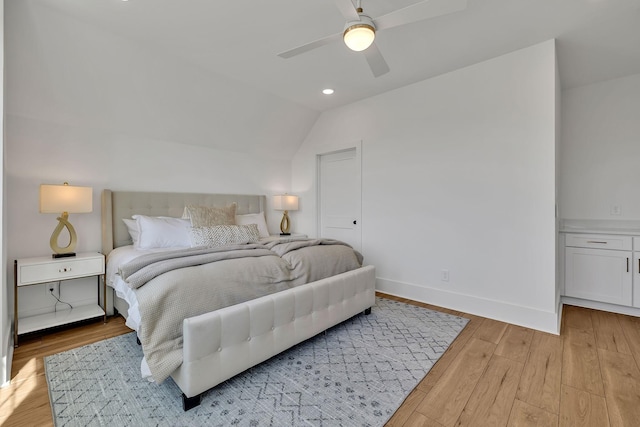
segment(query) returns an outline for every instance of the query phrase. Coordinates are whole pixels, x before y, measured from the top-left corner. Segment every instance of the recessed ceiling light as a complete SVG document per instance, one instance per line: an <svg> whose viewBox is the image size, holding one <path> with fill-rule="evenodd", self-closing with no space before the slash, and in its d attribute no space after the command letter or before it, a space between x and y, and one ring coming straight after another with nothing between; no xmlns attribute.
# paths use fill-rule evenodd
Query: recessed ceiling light
<svg viewBox="0 0 640 427"><path fill-rule="evenodd" d="M330 95L334 93L334 90L330 88L327 88L322 90L322 93L326 95Z"/></svg>

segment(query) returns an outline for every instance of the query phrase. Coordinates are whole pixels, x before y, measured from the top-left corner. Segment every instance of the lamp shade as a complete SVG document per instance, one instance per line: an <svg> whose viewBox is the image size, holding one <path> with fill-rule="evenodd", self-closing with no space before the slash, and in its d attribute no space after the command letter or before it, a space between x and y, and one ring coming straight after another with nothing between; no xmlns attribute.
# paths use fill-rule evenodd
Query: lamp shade
<svg viewBox="0 0 640 427"><path fill-rule="evenodd" d="M290 195L284 194L286 195L279 195L273 196L273 206L275 210L292 211L298 210L298 196Z"/></svg>
<svg viewBox="0 0 640 427"><path fill-rule="evenodd" d="M40 202L39 213L54 213L59 214L64 212L71 213L87 213L92 212L92 199L93 191L91 187L71 186L65 183L64 185L48 185L44 184L40 186Z"/></svg>

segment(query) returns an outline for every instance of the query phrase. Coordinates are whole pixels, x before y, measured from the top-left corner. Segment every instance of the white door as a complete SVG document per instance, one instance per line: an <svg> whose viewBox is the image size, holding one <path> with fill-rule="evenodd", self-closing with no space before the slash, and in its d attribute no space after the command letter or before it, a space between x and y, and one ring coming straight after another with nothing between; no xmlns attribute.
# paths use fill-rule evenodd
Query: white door
<svg viewBox="0 0 640 427"><path fill-rule="evenodd" d="M361 211L361 178L360 155L359 150L353 148L346 150L325 154L318 156L319 186L319 236L343 241L349 244L356 250L361 251L361 227L360 223Z"/></svg>

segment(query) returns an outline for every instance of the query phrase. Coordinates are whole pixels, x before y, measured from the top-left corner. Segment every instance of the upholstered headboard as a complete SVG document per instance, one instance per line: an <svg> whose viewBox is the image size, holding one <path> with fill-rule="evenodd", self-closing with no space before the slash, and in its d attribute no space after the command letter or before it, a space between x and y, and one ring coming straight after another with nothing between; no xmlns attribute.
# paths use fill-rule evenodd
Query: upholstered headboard
<svg viewBox="0 0 640 427"><path fill-rule="evenodd" d="M105 189L102 194L102 251L107 256L113 248L131 244L131 239L122 218L130 218L135 214L158 216L181 217L185 206L190 205L217 207L224 207L237 202L237 214L266 212L266 196L262 195L205 194L197 193L140 192L124 191L113 191Z"/></svg>

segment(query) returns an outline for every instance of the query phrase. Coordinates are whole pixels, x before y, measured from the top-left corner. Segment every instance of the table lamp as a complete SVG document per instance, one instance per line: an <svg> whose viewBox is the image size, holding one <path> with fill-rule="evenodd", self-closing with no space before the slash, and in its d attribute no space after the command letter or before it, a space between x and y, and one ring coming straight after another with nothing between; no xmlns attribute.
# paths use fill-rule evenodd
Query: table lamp
<svg viewBox="0 0 640 427"><path fill-rule="evenodd" d="M290 235L289 228L290 230L290 222L288 214L288 211L293 211L298 210L298 196L285 194L283 195L279 195L273 196L273 205L275 210L280 210L284 211L282 221L281 219L280 228L281 232L280 235L285 236Z"/></svg>
<svg viewBox="0 0 640 427"><path fill-rule="evenodd" d="M56 213L62 215L57 218L59 222L52 234L50 240L50 245L53 251L52 257L55 258L76 256L75 251L77 240L77 236L74 228L68 220L69 213L87 213L92 212L92 199L93 189L90 187L70 186L66 181L63 185L50 185L44 184L40 186L40 213ZM58 242L60 234L64 228L67 228L69 235L69 244L65 247L59 247Z"/></svg>

